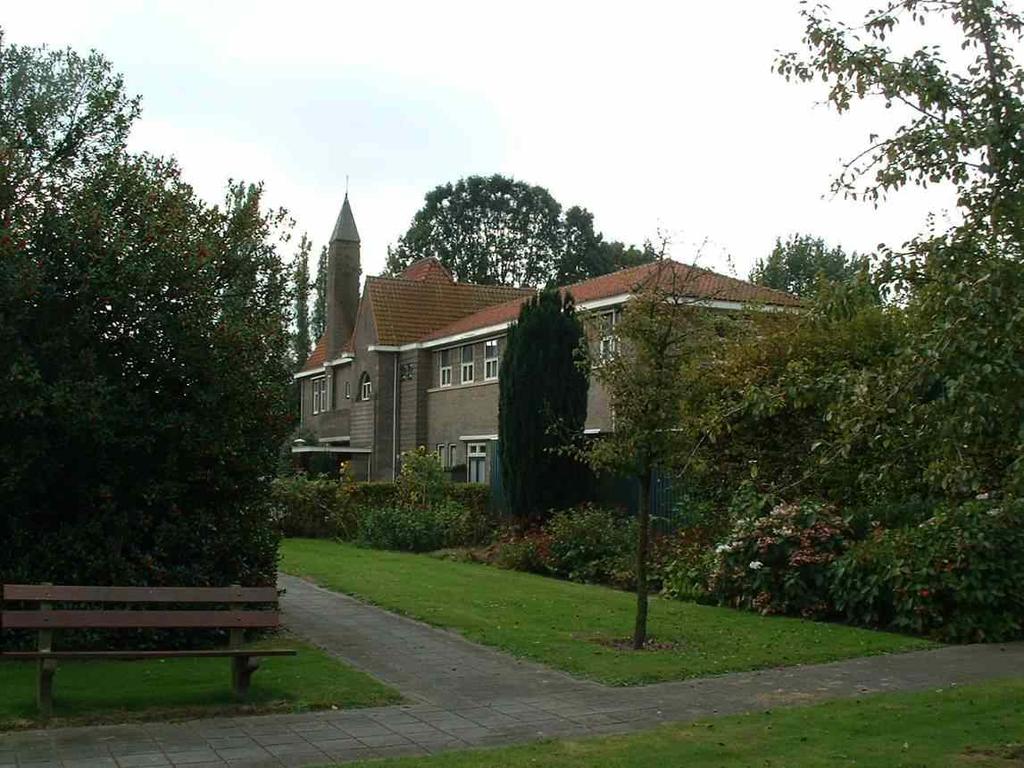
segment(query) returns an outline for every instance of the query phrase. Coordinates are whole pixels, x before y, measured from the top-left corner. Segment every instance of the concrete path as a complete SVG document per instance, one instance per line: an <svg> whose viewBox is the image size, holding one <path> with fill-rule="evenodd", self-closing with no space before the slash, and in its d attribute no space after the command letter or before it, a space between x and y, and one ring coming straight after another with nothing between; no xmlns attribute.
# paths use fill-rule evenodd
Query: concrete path
<svg viewBox="0 0 1024 768"><path fill-rule="evenodd" d="M411 702L407 705L358 710L208 719L189 722L66 728L0 734L0 768L286 768L374 757L431 753L446 750L524 742L543 738L629 732L658 724L878 692L924 690L1024 674L1024 644L956 647L920 652L623 689L576 680L558 672L471 643L456 635L358 602L285 575L283 607L287 625L327 651L398 688Z"/></svg>

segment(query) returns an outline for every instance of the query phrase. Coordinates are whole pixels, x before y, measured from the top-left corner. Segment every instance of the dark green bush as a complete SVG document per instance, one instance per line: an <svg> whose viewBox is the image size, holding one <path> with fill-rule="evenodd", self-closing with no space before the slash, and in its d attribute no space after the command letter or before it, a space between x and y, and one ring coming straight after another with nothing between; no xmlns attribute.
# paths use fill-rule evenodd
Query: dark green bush
<svg viewBox="0 0 1024 768"><path fill-rule="evenodd" d="M637 534L635 519L589 505L582 506L555 513L543 528L549 538L548 551L548 566L553 573L575 581L612 584L628 583L632 579L634 551Z"/></svg>
<svg viewBox="0 0 1024 768"><path fill-rule="evenodd" d="M893 530L878 529L876 534L857 544L833 565L831 576L831 596L838 614L851 623L923 635L950 642L1007 641L1024 638L1024 500L1001 503L973 502L950 508L940 508L929 520L914 526Z"/></svg>
<svg viewBox="0 0 1024 768"><path fill-rule="evenodd" d="M542 531L536 530L525 533L511 532L502 537L495 550L494 563L501 568L545 575L550 575L550 537Z"/></svg>

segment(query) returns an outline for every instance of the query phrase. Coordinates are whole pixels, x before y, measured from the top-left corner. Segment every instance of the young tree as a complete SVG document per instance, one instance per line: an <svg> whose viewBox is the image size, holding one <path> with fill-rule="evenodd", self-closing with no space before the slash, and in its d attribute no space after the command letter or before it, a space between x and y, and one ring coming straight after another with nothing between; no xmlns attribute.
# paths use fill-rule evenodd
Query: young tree
<svg viewBox="0 0 1024 768"><path fill-rule="evenodd" d="M292 280L293 284L295 326L294 341L294 356L296 368L301 368L308 356L311 348L310 329L309 296L310 286L309 263L309 254L312 244L304 232L301 237L295 261Z"/></svg>
<svg viewBox="0 0 1024 768"><path fill-rule="evenodd" d="M327 246L323 246L318 257L316 277L314 283L314 300L311 321L311 340L318 341L324 333L326 325L326 283L328 252Z"/></svg>
<svg viewBox="0 0 1024 768"><path fill-rule="evenodd" d="M595 471L633 476L639 484L638 533L636 548L637 608L632 647L642 649L647 638L649 541L650 537L650 491L655 471L684 472L703 437L694 426L699 422L689 410L686 368L699 363L711 339L718 339L717 328L728 319L700 305L694 283L702 272L661 257L655 269L630 290L634 297L626 304L610 336L610 329L595 327L594 333L606 337L603 344L585 346L584 367L607 394L614 422L613 432L581 447L578 452Z"/></svg>
<svg viewBox="0 0 1024 768"><path fill-rule="evenodd" d="M841 246L828 247L822 238L807 235L793 234L784 243L780 237L768 257L757 261L749 276L749 280L756 284L781 290L806 298L816 295L822 279L831 282L844 282L852 279L867 268L866 261L855 254L848 255Z"/></svg>
<svg viewBox="0 0 1024 768"><path fill-rule="evenodd" d="M516 323L510 327L502 359L499 386L499 429L502 478L510 509L518 516L537 518L552 509L569 507L581 499L586 479L578 461L557 451L567 436L582 436L587 408L588 378L577 365L575 356L585 340L571 294L549 289L524 303Z"/></svg>
<svg viewBox="0 0 1024 768"><path fill-rule="evenodd" d="M263 210L261 186L231 184L223 206L211 207L197 197L172 161L128 153L124 145L138 106L100 55L9 46L0 41L0 386L0 573L13 580L140 584L274 583L277 541L263 501L290 418L287 272L279 253L283 216Z"/></svg>

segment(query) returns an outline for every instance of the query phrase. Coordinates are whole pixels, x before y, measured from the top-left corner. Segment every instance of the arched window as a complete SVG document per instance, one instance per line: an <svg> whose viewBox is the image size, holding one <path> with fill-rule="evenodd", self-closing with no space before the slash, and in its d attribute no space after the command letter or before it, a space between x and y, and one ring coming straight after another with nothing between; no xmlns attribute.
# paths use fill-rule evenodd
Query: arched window
<svg viewBox="0 0 1024 768"><path fill-rule="evenodd" d="M368 373L364 372L360 378L359 399L362 400L368 400L371 398L372 390L371 382Z"/></svg>

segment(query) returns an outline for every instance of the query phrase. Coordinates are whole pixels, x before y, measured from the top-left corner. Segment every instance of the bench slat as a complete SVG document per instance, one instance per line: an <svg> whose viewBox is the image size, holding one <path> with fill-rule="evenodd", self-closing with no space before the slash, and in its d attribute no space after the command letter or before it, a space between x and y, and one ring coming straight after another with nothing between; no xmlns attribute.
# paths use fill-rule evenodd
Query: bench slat
<svg viewBox="0 0 1024 768"><path fill-rule="evenodd" d="M123 660L161 658L192 658L249 656L253 657L278 656L294 656L298 651L287 649L230 649L214 650L177 650L161 651L155 650L133 651L54 651L50 652L26 651L0 652L0 661L9 660L31 660L43 658L62 659L118 659Z"/></svg>
<svg viewBox="0 0 1024 768"><path fill-rule="evenodd" d="M9 584L3 586L3 599L10 601L43 601L145 603L175 602L180 603L229 603L233 602L268 603L277 601L277 591L275 587L146 587L33 585Z"/></svg>
<svg viewBox="0 0 1024 768"><path fill-rule="evenodd" d="M271 628L279 626L279 614L275 611L247 611L213 610L198 611L180 610L64 610L32 611L8 611L0 613L0 627L7 629L98 629L187 628Z"/></svg>

